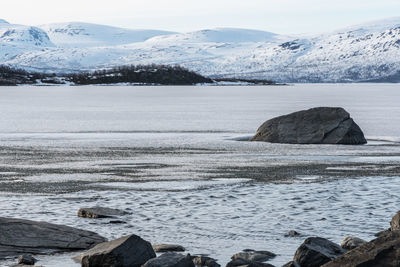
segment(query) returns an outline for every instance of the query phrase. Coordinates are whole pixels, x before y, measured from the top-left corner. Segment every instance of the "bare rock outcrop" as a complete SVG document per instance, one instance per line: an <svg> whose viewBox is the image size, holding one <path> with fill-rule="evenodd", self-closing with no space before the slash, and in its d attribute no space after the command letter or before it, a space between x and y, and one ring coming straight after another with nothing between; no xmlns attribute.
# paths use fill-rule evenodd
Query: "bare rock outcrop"
<svg viewBox="0 0 400 267"><path fill-rule="evenodd" d="M81 250L88 249L97 244L105 241L105 239L96 233L78 229L71 227L43 222L39 222L27 220L8 218L0 218L0 259L8 257L16 257L22 254L43 254L66 251Z"/></svg>
<svg viewBox="0 0 400 267"><path fill-rule="evenodd" d="M353 121L348 112L342 108L330 107L319 107L296 112L287 115L276 117L265 122L260 126L255 135L249 141L261 141L275 143L306 144L342 144L355 145L367 143L363 133L359 126Z"/></svg>

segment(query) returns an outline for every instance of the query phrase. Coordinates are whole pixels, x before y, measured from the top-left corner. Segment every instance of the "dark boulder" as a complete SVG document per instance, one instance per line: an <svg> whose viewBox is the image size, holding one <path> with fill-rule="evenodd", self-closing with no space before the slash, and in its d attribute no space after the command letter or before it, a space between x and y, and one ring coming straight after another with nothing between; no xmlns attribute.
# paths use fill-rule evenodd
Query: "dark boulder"
<svg viewBox="0 0 400 267"><path fill-rule="evenodd" d="M273 266L271 265L263 262L267 261L277 256L273 253L268 251L257 251L249 249L247 249L235 254L231 257L231 261L227 264L227 267L236 266Z"/></svg>
<svg viewBox="0 0 400 267"><path fill-rule="evenodd" d="M18 258L18 264L33 265L37 262L37 258L36 260L32 255L23 254L25 255L20 255Z"/></svg>
<svg viewBox="0 0 400 267"><path fill-rule="evenodd" d="M157 245L153 245L153 247L154 251L158 253L169 252L181 252L185 251L185 248L179 245L171 244L155 244Z"/></svg>
<svg viewBox="0 0 400 267"><path fill-rule="evenodd" d="M126 212L116 209L107 208L101 207L93 207L91 208L82 208L78 210L78 215L79 217L92 218L111 218L117 216L121 216L125 214L126 214Z"/></svg>
<svg viewBox="0 0 400 267"><path fill-rule="evenodd" d="M393 231L389 231L383 234L379 237L352 250L351 250L342 256L322 266L324 267L376 267L380 266L389 267L396 267L400 266L400 230L395 230Z"/></svg>
<svg viewBox="0 0 400 267"><path fill-rule="evenodd" d="M192 256L192 260L195 266L198 267L220 267L221 265L217 263L217 260L210 257L199 255L201 256Z"/></svg>
<svg viewBox="0 0 400 267"><path fill-rule="evenodd" d="M349 237L345 237L343 241L341 243L341 247L346 250L351 250L363 244L367 242L366 241L362 239L355 237L347 236Z"/></svg>
<svg viewBox="0 0 400 267"><path fill-rule="evenodd" d="M150 259L157 257L150 243L135 235L129 235L112 241L101 243L73 259L81 261L83 267L107 267L111 266L126 267L139 267Z"/></svg>
<svg viewBox="0 0 400 267"><path fill-rule="evenodd" d="M282 266L283 267L300 267L298 264L293 261L291 261L287 263Z"/></svg>
<svg viewBox="0 0 400 267"><path fill-rule="evenodd" d="M340 256L346 252L338 245L326 239L318 237L311 237L306 239L302 245L298 248L294 256L293 261L302 267L319 267L324 264Z"/></svg>
<svg viewBox="0 0 400 267"><path fill-rule="evenodd" d="M96 233L61 225L52 224L44 222L39 222L19 219L5 218L0 218L0 259L3 259L7 257L16 257L22 254L43 254L66 251L79 250L87 249L97 244L105 241L105 239Z"/></svg>
<svg viewBox="0 0 400 267"><path fill-rule="evenodd" d="M321 107L300 111L286 115L274 118L265 122L260 126L255 135L249 141L261 141L275 143L306 144L347 144L351 145L364 144L367 142L361 129L353 120L348 113L343 108Z"/></svg>
<svg viewBox="0 0 400 267"><path fill-rule="evenodd" d="M156 258L151 259L145 263L142 267L195 267L194 262L193 264L192 258L189 254L187 255L171 252L167 252Z"/></svg>
<svg viewBox="0 0 400 267"><path fill-rule="evenodd" d="M251 261L262 262L267 261L277 256L273 253L268 251L260 251L250 250L246 250L235 254L230 258L234 260L238 259L242 259L247 261Z"/></svg>

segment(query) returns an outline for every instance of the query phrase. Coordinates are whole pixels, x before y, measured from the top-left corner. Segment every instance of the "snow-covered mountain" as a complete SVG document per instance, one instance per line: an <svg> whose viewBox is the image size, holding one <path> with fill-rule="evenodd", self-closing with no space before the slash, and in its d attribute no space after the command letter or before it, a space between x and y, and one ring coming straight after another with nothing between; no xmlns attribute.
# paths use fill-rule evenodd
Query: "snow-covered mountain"
<svg viewBox="0 0 400 267"><path fill-rule="evenodd" d="M155 36L174 34L173 32L154 30L134 30L108 26L102 25L78 22L71 22L69 23L59 23L43 25L40 26L48 35L53 43L60 47L89 47L112 46L146 41L146 40Z"/></svg>
<svg viewBox="0 0 400 267"><path fill-rule="evenodd" d="M29 26L10 24L4 20L0 20L0 42L5 43L20 45L30 46L31 45L35 46L48 47L53 47L54 45L50 40L48 35L42 30L40 28Z"/></svg>
<svg viewBox="0 0 400 267"><path fill-rule="evenodd" d="M41 26L45 35L40 39L47 40L39 46L32 42L23 42L23 50L21 41L0 38L0 63L35 70L60 71L58 72L86 70L129 64L170 64L183 66L207 76L216 77L230 77L260 79L269 79L281 82L329 82L358 81L400 81L400 17L350 27L329 33L314 36L292 37L262 31L239 29L221 28L184 33L172 33L160 31L144 31L126 30L105 26L81 23L69 23ZM0 32L5 27L17 27L3 22L0 26ZM5 46L7 46L7 53L3 52ZM48 41L44 36L49 36Z"/></svg>
<svg viewBox="0 0 400 267"><path fill-rule="evenodd" d="M243 29L229 28L218 28L214 29L210 29L184 33L173 34L169 35L159 36L149 39L148 41L155 42L168 43L166 42L175 43L184 43L182 42L191 43L232 43L269 42L274 41L278 39L280 35L273 33L264 31Z"/></svg>

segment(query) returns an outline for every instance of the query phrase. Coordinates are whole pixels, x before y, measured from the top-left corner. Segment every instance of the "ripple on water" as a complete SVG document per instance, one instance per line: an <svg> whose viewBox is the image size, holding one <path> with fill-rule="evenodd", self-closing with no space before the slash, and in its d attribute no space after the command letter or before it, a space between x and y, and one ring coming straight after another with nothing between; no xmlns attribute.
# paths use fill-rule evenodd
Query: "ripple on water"
<svg viewBox="0 0 400 267"><path fill-rule="evenodd" d="M357 179L345 179L317 182L310 187L309 183L282 184L250 183L240 180L229 183L222 179L201 182L197 181L183 182L183 186L177 191L168 190L179 185L180 181L172 181L164 183L139 183L128 190L88 191L58 195L22 195L0 194L0 207L4 216L43 220L93 230L109 238L116 238L122 235L134 233L154 243L177 243L187 247L190 254L205 253L217 258L224 264L232 254L246 248L269 250L280 255L270 263L280 265L290 260L294 252L306 236L322 236L339 243L346 235L354 235L368 240L373 238L373 234L388 227L390 219L400 204L400 200L396 193L400 191L399 177L369 177ZM128 224L109 224L107 219L92 220L76 217L79 207L96 205L127 210L131 213L122 218ZM303 234L301 238L288 238L283 235L293 229ZM51 264L52 258L46 257L46 266L61 266Z"/></svg>

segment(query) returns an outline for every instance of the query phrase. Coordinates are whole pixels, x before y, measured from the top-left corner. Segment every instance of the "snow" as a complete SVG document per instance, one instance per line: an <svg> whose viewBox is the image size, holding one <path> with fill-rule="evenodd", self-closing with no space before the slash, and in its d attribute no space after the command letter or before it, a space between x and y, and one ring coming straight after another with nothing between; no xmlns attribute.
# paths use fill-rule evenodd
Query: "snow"
<svg viewBox="0 0 400 267"><path fill-rule="evenodd" d="M185 33L181 33L172 35L162 36L152 38L147 42L178 42L180 43L184 42L191 43L234 43L257 42L268 42L275 41L279 35L274 33L264 31L243 29L229 28L216 28L214 29L209 29Z"/></svg>
<svg viewBox="0 0 400 267"><path fill-rule="evenodd" d="M279 82L331 82L362 81L400 76L400 17L350 27L332 32L314 36L301 36L291 37L263 31L227 28L218 28L185 33L176 33L148 30L131 30L85 23L69 23L53 24L41 26L44 42L38 42L29 35L29 26L0 24L0 63L32 70L66 72L96 69L131 64L162 64L179 65L213 78L228 77L255 79L267 79ZM10 29L16 29L15 37L3 36ZM49 36L50 40L46 40L45 36Z"/></svg>
<svg viewBox="0 0 400 267"><path fill-rule="evenodd" d="M160 35L172 34L173 32L154 30L134 30L108 26L102 25L79 22L69 22L65 23L59 23L43 25L40 26L49 36L53 43L60 47L89 47L110 46L126 44L145 41L150 38Z"/></svg>

